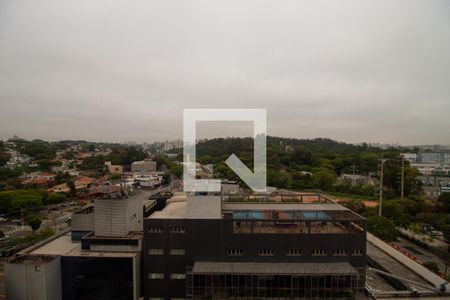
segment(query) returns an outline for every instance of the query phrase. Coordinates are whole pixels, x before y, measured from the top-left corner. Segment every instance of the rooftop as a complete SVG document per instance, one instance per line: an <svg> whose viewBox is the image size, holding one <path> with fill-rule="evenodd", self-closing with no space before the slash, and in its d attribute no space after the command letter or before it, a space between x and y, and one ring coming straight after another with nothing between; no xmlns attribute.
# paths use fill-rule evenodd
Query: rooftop
<svg viewBox="0 0 450 300"><path fill-rule="evenodd" d="M32 251L28 253L30 256L39 255L47 255L70 256L99 257L133 257L138 254L134 252L116 252L94 251L83 251L81 248L81 242L72 242L70 233L67 233Z"/></svg>
<svg viewBox="0 0 450 300"><path fill-rule="evenodd" d="M39 255L33 256L25 255L23 256L19 256L15 257L8 262L11 263L15 263L32 264L36 265L37 264L46 264L46 263L51 261L57 257L55 256L43 255Z"/></svg>
<svg viewBox="0 0 450 300"><path fill-rule="evenodd" d="M241 220L299 220L308 221L351 220L364 220L361 216L342 206L320 196L320 201L312 202L300 202L300 199L295 202L279 201L260 201L254 198L258 196L251 196L245 200L234 201L229 196L209 195L198 196L179 192L167 201L166 206L163 210L155 212L148 218L155 219L218 219L223 218ZM295 195L301 199L304 197L311 197L310 193L305 195Z"/></svg>

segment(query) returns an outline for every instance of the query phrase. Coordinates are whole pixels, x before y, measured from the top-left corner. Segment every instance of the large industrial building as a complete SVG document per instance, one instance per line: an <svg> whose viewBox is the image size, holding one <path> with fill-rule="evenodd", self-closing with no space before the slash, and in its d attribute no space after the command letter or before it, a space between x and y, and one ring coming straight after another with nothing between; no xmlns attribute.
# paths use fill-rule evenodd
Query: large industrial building
<svg viewBox="0 0 450 300"><path fill-rule="evenodd" d="M125 300L237 299L343 299L356 298L363 292L365 280L366 242L365 219L349 210L318 195L280 195L275 192L271 194L230 195L210 194L203 195L178 193L161 205L142 193L132 196L126 195L113 199L107 198L95 200L95 206L88 206L72 215L72 230L28 249L11 259L5 266L7 299L22 300L88 300L92 299ZM148 217L143 218L144 207Z"/></svg>
<svg viewBox="0 0 450 300"><path fill-rule="evenodd" d="M365 219L349 210L320 196L243 196L203 195L179 193L167 201L167 206L144 220L144 272L143 276L144 298L152 300L199 299L340 299L356 298L363 292L365 280L366 248L366 232Z"/></svg>

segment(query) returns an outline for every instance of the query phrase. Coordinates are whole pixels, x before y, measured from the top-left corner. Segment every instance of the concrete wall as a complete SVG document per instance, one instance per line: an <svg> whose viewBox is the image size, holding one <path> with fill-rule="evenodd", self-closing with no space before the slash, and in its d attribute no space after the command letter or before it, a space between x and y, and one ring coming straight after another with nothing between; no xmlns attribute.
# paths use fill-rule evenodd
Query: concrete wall
<svg viewBox="0 0 450 300"><path fill-rule="evenodd" d="M233 233L233 220L221 219L146 219L144 229L144 249L143 253L144 265L143 281L145 298L152 297L185 297L186 280L171 280L169 276L174 273L186 273L186 266L193 266L195 261L248 262L285 262L308 263L331 263L348 262L363 275L366 264L366 232L355 233L329 234L239 234ZM349 255L345 256L312 256L311 251L315 249L324 249L330 253L334 250L343 249L348 251ZM258 255L259 249L275 249L275 255L264 257ZM286 256L287 249L302 249L302 255L295 257ZM165 279L159 280L148 280L149 273L165 273ZM243 256L228 256L227 251L233 249L243 249L245 253ZM170 254L170 249L185 249L185 255L175 256ZM149 255L148 249L164 249L164 255ZM162 233L153 233L148 230L150 226L160 226L164 229ZM170 233L170 227L185 227L185 233ZM351 250L362 250L362 256L350 256ZM359 286L365 286L362 278Z"/></svg>
<svg viewBox="0 0 450 300"><path fill-rule="evenodd" d="M134 162L132 163L131 168L132 172L147 173L151 172L156 171L157 165L156 166L156 161L152 161L148 160L147 161L141 162Z"/></svg>
<svg viewBox="0 0 450 300"><path fill-rule="evenodd" d="M117 237L124 236L128 233L127 230L125 214L126 210L125 202L121 199L96 199L95 202L95 236L104 236L106 237L113 236Z"/></svg>
<svg viewBox="0 0 450 300"><path fill-rule="evenodd" d="M422 265L414 261L400 252L390 246L383 241L371 234L367 232L367 240L375 246L382 250L389 255L398 261L429 282L433 284L436 288L440 288L442 284L446 283L446 281L435 274Z"/></svg>
<svg viewBox="0 0 450 300"><path fill-rule="evenodd" d="M125 199L126 205L126 220L127 220L126 224L127 228L126 229L128 232L133 231L142 231L143 227L143 201L142 197L131 197L127 199Z"/></svg>
<svg viewBox="0 0 450 300"><path fill-rule="evenodd" d="M143 203L141 197L132 197L125 199L99 199L95 201L95 236L112 237L122 237L127 235L131 231L142 231L143 225Z"/></svg>
<svg viewBox="0 0 450 300"><path fill-rule="evenodd" d="M138 255L133 259L133 275L134 299L137 300L138 300L140 296L141 292L141 257L142 256Z"/></svg>
<svg viewBox="0 0 450 300"><path fill-rule="evenodd" d="M5 264L5 286L7 299L16 300L62 300L61 283L61 265L59 257L47 262L31 262L29 261L10 263Z"/></svg>
<svg viewBox="0 0 450 300"><path fill-rule="evenodd" d="M187 202L186 219L220 219L222 214L221 205L221 196L211 195L205 196L187 195Z"/></svg>
<svg viewBox="0 0 450 300"><path fill-rule="evenodd" d="M95 215L92 211L92 213L86 214L73 214L71 217L71 226L72 230L77 231L93 231L95 226Z"/></svg>

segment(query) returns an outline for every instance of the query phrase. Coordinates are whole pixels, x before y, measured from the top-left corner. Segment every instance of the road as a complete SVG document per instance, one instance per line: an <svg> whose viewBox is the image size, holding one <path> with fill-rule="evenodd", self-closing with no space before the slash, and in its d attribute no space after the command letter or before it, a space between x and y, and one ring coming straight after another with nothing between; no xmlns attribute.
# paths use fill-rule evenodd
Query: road
<svg viewBox="0 0 450 300"><path fill-rule="evenodd" d="M388 272L395 275L419 284L431 285L420 276L413 272L407 267L403 265L399 262L386 253L369 242L367 242L367 254L371 259L375 261L379 264ZM383 290L385 282L382 282L382 286L376 277L372 284L375 284L371 287L378 290ZM421 285L407 284L418 290L422 290L423 289Z"/></svg>
<svg viewBox="0 0 450 300"><path fill-rule="evenodd" d="M23 226L17 225L10 223L2 223L4 222L0 223L0 230L2 230L5 234L6 235L10 237L19 237L27 234L31 232L31 227L29 226Z"/></svg>
<svg viewBox="0 0 450 300"><path fill-rule="evenodd" d="M446 264L448 264L448 262L447 262L431 252L405 239L400 237L395 243L396 244L404 249L408 251L412 254L417 257L418 261L423 264L423 263L428 262L434 262L438 265L439 269L441 272L445 272ZM446 272L449 273L449 271Z"/></svg>

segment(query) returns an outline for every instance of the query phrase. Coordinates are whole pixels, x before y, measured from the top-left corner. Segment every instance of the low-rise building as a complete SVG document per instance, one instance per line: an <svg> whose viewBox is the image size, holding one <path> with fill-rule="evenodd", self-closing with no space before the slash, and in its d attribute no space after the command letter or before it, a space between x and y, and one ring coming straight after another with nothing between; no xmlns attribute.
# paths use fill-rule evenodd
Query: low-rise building
<svg viewBox="0 0 450 300"><path fill-rule="evenodd" d="M137 300L141 297L141 268L143 199L142 195L137 194L129 197L124 197L113 199L96 199L94 206L88 206L72 215L72 232L67 232L53 238L40 245L29 248L23 251L6 263L5 270L7 299L22 300L65 300L98 299Z"/></svg>
<svg viewBox="0 0 450 300"><path fill-rule="evenodd" d="M157 168L156 161L150 160L151 159L146 159L142 161L137 161L133 162L131 166L131 170L133 173L148 174L157 170Z"/></svg>
<svg viewBox="0 0 450 300"><path fill-rule="evenodd" d="M318 195L315 201L309 203L289 202L285 195L282 202L276 201L265 193L259 201L258 196L237 198L233 195L228 196L213 194L186 194L180 193L168 200L165 209L154 213L144 221L144 299L329 299L333 298L352 299L363 293L365 282L366 250L366 224L365 219L349 210ZM294 198L303 199L302 195Z"/></svg>
<svg viewBox="0 0 450 300"><path fill-rule="evenodd" d="M110 174L114 174L118 175L123 174L123 166L119 165L112 165L112 163L110 162L105 162L105 164L107 167L108 171Z"/></svg>
<svg viewBox="0 0 450 300"><path fill-rule="evenodd" d="M8 299L21 300L60 300L62 295L61 284L61 257L56 255L25 255L16 257L5 264L5 274L8 274L5 278L5 289Z"/></svg>
<svg viewBox="0 0 450 300"><path fill-rule="evenodd" d="M76 190L81 190L86 189L94 185L97 180L97 179L89 177L83 176L74 180L74 186ZM59 192L66 193L70 191L70 186L66 183L61 183L63 184L56 185L49 189L50 192Z"/></svg>

